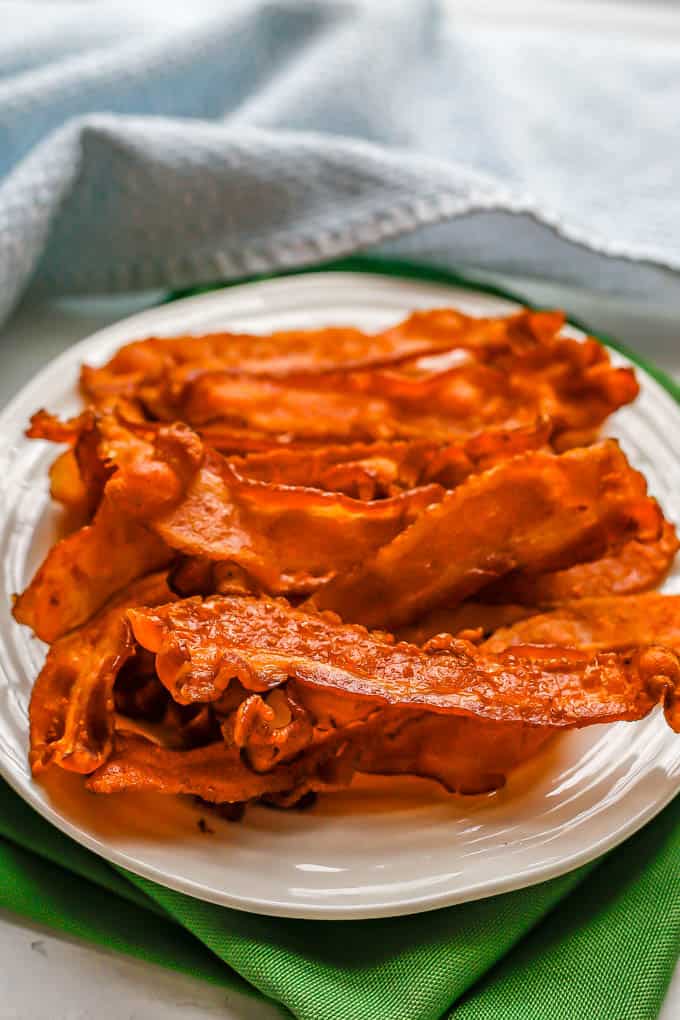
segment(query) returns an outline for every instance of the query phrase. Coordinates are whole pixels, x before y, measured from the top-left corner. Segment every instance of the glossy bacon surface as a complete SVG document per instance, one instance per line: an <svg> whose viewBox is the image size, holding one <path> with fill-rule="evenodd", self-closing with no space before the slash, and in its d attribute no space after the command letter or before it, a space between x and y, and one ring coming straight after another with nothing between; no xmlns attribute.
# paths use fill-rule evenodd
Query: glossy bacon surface
<svg viewBox="0 0 680 1020"><path fill-rule="evenodd" d="M673 564L679 545L675 527L669 521L665 521L660 536L644 541L637 538L625 543L621 548L602 558L551 573L528 575L519 574L491 587L482 594L489 601L515 602L530 606L558 604L571 599L601 597L609 595L630 595L649 590L661 584Z"/></svg>
<svg viewBox="0 0 680 1020"><path fill-rule="evenodd" d="M565 320L560 312L522 312L504 319L472 318L455 309L442 308L414 312L401 323L374 334L348 327L287 331L265 336L223 332L203 336L153 337L124 345L102 368L84 367L82 382L87 397L98 403L101 399L159 379L170 369L190 374L198 371L231 370L236 374L277 377L301 374L319 375L340 370L354 370L381 367L450 350L472 351L484 358L534 347L554 341Z"/></svg>
<svg viewBox="0 0 680 1020"><path fill-rule="evenodd" d="M68 422L38 411L27 434L66 445L50 471L51 493L83 526L55 545L15 606L15 617L52 645L30 701L31 764L35 774L53 766L85 774L94 793L145 790L239 804L254 800L290 807L311 794L345 788L357 772L421 775L456 793L482 793L502 786L510 772L566 728L641 718L661 703L671 728L680 729L677 598L637 594L661 582L679 546L675 533L614 441L595 442L601 422L638 393L633 370L615 366L599 342L564 337L562 313L522 311L504 318L474 319L454 309L429 309L373 335L345 326L253 336L237 334L142 339L122 347L104 367L83 367L81 382L89 407Z"/></svg>
<svg viewBox="0 0 680 1020"><path fill-rule="evenodd" d="M92 524L87 525L55 544L25 591L15 599L13 613L16 620L31 627L38 637L47 642L52 642L89 619L117 592L146 573L160 569L172 559L172 553L162 541L142 523L119 513L106 501L100 507Z"/></svg>
<svg viewBox="0 0 680 1020"><path fill-rule="evenodd" d="M584 649L591 652L661 645L680 652L680 596L646 593L627 597L613 596L580 600L566 603L548 612L535 614L498 629L481 647L486 653L495 654L515 645L562 645Z"/></svg>
<svg viewBox="0 0 680 1020"><path fill-rule="evenodd" d="M256 585L267 591L309 593L331 576L372 555L445 495L444 485L425 479L439 477L449 485L520 450L544 444L545 430L541 424L525 430L482 434L460 446L436 448L398 450L392 463L404 466L406 456L419 469L415 487L395 487L392 494L380 499L357 498L336 490L262 480L239 473L247 458L233 463L204 445L195 433L182 424L150 430L128 426L114 414L100 414L87 419L74 448L93 443L100 459L100 471L88 475L104 479L94 521L55 545L25 593L16 601L15 616L49 642L85 620L117 590L148 571L160 568L179 553L212 562L234 564L250 573ZM58 433L62 423L42 421L43 436L53 427Z"/></svg>
<svg viewBox="0 0 680 1020"><path fill-rule="evenodd" d="M614 409L634 399L638 387L630 369L613 367L604 348L595 341L578 342L558 335L565 320L560 313L524 311L503 319L472 319L452 308L417 311L402 323L373 335L342 328L281 333L264 338L224 333L201 337L151 338L126 345L102 368L83 368L82 382L86 397L98 406L117 395L139 400L151 416L165 420L182 419L202 431L211 444L226 451L253 450L294 442L372 441L390 438L446 436L477 431L492 424L512 426L543 416L551 418L559 433L581 433L598 426Z"/></svg>
<svg viewBox="0 0 680 1020"><path fill-rule="evenodd" d="M606 655L592 660L580 653L554 647L545 653L519 648L497 660L481 654L466 641L435 639L422 649L367 632L361 627L344 625L331 615L293 610L285 601L245 598L215 598L204 601L188 600L155 609L130 610L128 614L136 640L155 655L158 676L178 703L214 701L222 695L236 678L246 690L261 691L293 683L300 698L358 699L369 713L375 707L394 706L488 719L560 727L645 716L660 699L665 704L670 726L680 726L676 710L675 686L680 675L677 656L651 648L635 656Z"/></svg>
<svg viewBox="0 0 680 1020"><path fill-rule="evenodd" d="M106 760L113 748L113 687L119 671L136 649L125 611L132 606L165 603L174 596L167 586L164 575L151 575L122 593L81 629L60 639L51 648L33 689L30 707L31 766L35 775L54 763L69 771L89 773Z"/></svg>
<svg viewBox="0 0 680 1020"><path fill-rule="evenodd" d="M359 619L370 627L394 627L410 622L417 614L444 600L451 606L501 576L515 570L542 572L593 558L635 536L655 540L663 524L657 504L647 496L644 478L630 467L616 442L608 441L588 448L572 450L560 456L537 452L514 458L471 478L418 517L417 521L364 565L333 580L312 598L312 607L337 611L344 619Z"/></svg>

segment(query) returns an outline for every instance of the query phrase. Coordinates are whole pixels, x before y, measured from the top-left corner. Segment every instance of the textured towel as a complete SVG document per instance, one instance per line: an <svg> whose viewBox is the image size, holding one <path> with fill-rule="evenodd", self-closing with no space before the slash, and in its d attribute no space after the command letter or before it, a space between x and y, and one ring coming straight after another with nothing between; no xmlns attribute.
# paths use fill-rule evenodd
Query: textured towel
<svg viewBox="0 0 680 1020"><path fill-rule="evenodd" d="M30 281L37 290L72 293L187 284L307 264L376 245L458 263L561 279L607 290L680 297L680 166L675 139L680 103L680 34L663 39L618 33L616 18L605 33L577 24L556 31L458 16L453 3L446 18L433 0L357 4L295 0L231 4L89 4L0 3L0 318L6 315Z"/></svg>

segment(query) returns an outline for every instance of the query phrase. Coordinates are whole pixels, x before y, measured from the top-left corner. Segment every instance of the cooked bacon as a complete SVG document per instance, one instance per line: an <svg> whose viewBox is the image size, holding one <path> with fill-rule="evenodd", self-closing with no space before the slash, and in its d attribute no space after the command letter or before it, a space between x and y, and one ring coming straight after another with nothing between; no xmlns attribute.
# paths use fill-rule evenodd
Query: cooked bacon
<svg viewBox="0 0 680 1020"><path fill-rule="evenodd" d="M333 614L311 614L292 609L284 600L227 597L207 600L191 599L154 609L127 612L137 642L156 655L156 672L178 704L216 701L235 679L248 691L263 692L284 685L313 716L331 718L349 698L355 711L364 719L377 708L389 706L502 721L563 728L613 720L641 718L662 700L670 726L680 728L676 686L680 686L680 666L675 653L654 647L629 655L606 654L591 660L582 653L563 648L515 650L495 660L479 653L470 643L449 638L435 639L422 649L403 643L395 645L384 635L371 634L361 627L341 624Z"/></svg>
<svg viewBox="0 0 680 1020"><path fill-rule="evenodd" d="M537 418L535 400L527 411L517 405L505 381L488 368L477 364L466 367L463 379L456 379L464 370L455 369L436 379L404 378L400 389L410 391L410 401L386 393L389 376L380 374L371 378L373 389L358 389L360 380L330 378L312 381L287 381L242 377L216 372L200 374L179 388L174 380L141 389L139 397L151 416L163 421L184 420L224 452L239 452L241 441L237 430L244 428L257 444L267 435L270 442L320 444L347 443L430 437L442 440L484 428L489 423L520 423ZM452 407L449 419L445 419L435 393L446 388L460 407ZM233 435L239 445L230 449L223 445ZM219 443L215 439L226 428Z"/></svg>
<svg viewBox="0 0 680 1020"><path fill-rule="evenodd" d="M595 561L576 565L561 571L533 576L522 574L506 578L483 591L482 597L488 601L514 602L530 606L541 606L561 603L572 599L634 594L654 588L661 584L671 567L680 544L673 524L665 520L661 534L657 539L649 541L632 540L626 543L616 552Z"/></svg>
<svg viewBox="0 0 680 1020"><path fill-rule="evenodd" d="M452 608L438 607L411 625L400 629L396 634L400 638L420 645L438 633L479 632L480 637L494 638L483 647L504 647L505 635L512 635L516 621L526 620L527 631L519 627L516 634L526 636L528 643L543 643L530 637L535 622L538 628L542 621L561 620L579 613L578 607L561 605L576 599L587 601L582 610L587 615L592 607L612 605L618 619L617 607L629 608L630 621L635 621L637 608L642 609L646 603L634 598L623 600L614 596L631 595L657 586L668 572L679 546L674 526L666 520L660 538L655 542L628 541L616 554L562 571L534 576L508 576L479 593L489 602L465 602ZM556 629L544 639L550 644L580 644L569 630L565 630L563 640ZM648 641L676 646L662 631L656 636L648 629ZM555 613L541 614L539 606L556 605ZM656 597L666 602L670 596L650 596L652 606ZM631 640L630 644L647 643L641 638ZM672 612L672 600L668 604L668 613Z"/></svg>
<svg viewBox="0 0 680 1020"><path fill-rule="evenodd" d="M539 612L538 608L508 603L485 603L470 600L452 607L438 606L420 618L414 623L398 629L395 633L396 638L421 646L436 635L443 634L470 636L469 641L474 636L475 642L489 636L500 628L510 626L519 620L535 615Z"/></svg>
<svg viewBox="0 0 680 1020"><path fill-rule="evenodd" d="M309 449L293 448L281 448L228 458L240 475L263 482L316 488L328 491L338 491L359 499L370 500L394 494L397 489L412 488L417 485L430 458L440 445L427 440L391 441L317 447Z"/></svg>
<svg viewBox="0 0 680 1020"><path fill-rule="evenodd" d="M147 573L170 564L175 552L145 523L153 514L160 515L180 499L191 477L198 469L202 455L202 444L196 435L184 426L160 429L155 435L155 445L126 431L113 418L89 418L85 433L74 437L77 449L83 436L95 435L107 481L93 521L55 544L27 588L15 601L14 616L18 622L29 625L41 639L50 642L84 622L121 588ZM116 497L119 487L119 476L125 474L124 502Z"/></svg>
<svg viewBox="0 0 680 1020"><path fill-rule="evenodd" d="M631 468L617 444L611 440L588 448L573 450L559 456L540 452L519 456L471 478L421 514L415 523L363 565L331 581L312 597L311 607L337 611L345 620L356 620L373 627L392 627L404 624L441 602L451 607L497 578L517 569L536 573L590 559L631 539L652 540L660 533L662 518L657 504L647 496L644 478Z"/></svg>
<svg viewBox="0 0 680 1020"><path fill-rule="evenodd" d="M505 723L476 718L390 707L367 710L362 701L348 696L341 701L337 698L315 698L311 712L290 685L274 689L265 695L253 694L242 700L225 720L222 728L226 742L240 749L243 760L258 772L269 771L280 763L292 760L331 741L343 740L357 749L355 767L359 771L387 774L410 774L436 780L452 792L468 793L488 791L503 785L507 772L549 740L557 731L549 726L529 726L518 722Z"/></svg>
<svg viewBox="0 0 680 1020"><path fill-rule="evenodd" d="M414 312L401 323L375 334L368 334L350 327L287 331L264 336L223 332L204 336L154 337L126 344L103 368L83 367L82 384L87 397L97 404L113 395L133 393L140 385L161 380L169 371L186 376L197 371L232 371L238 374L275 377L306 374L319 375L330 372L383 367L449 350L469 350L485 357L554 342L565 318L560 312L521 312L507 318L490 319L469 317L454 309L433 309Z"/></svg>
<svg viewBox="0 0 680 1020"><path fill-rule="evenodd" d="M401 338L441 340L443 350L445 341L457 332L462 332L451 349L472 351L483 360L488 360L504 354L516 354L561 342L560 332L565 324L565 314L557 310L534 311L523 309L506 317L490 318L476 318L464 316L460 311L450 308L419 309L411 313L405 320L386 332Z"/></svg>
<svg viewBox="0 0 680 1020"><path fill-rule="evenodd" d="M102 369L84 367L82 381L87 398L99 405L117 395L142 399L150 412L164 420L181 419L210 433L210 441L224 450L256 449L294 440L350 441L474 431L491 423L508 425L543 415L554 418L559 432L581 433L596 428L612 410L633 399L638 390L631 370L612 367L606 350L593 339L582 343L558 335L564 321L561 313L523 311L503 319L472 319L450 308L416 312L404 322L372 336L348 329L297 331L263 337L223 334L200 337L152 338L127 345ZM448 352L466 353L465 363L454 366Z"/></svg>
<svg viewBox="0 0 680 1020"><path fill-rule="evenodd" d="M173 554L158 537L141 523L120 514L109 503L103 502L91 525L86 525L54 545L28 587L15 601L13 615L18 622L30 626L41 640L51 642L89 619L109 598L126 585L148 572L157 570L169 563Z"/></svg>
<svg viewBox="0 0 680 1020"><path fill-rule="evenodd" d="M82 464L76 451L79 446L91 449L90 437L94 429L95 413L89 409L70 420L62 420L42 409L32 416L26 435L30 438L42 439L57 443L68 444L68 448L53 463L50 470L50 493L53 499L61 503L79 515L90 516L98 504L103 483L100 476L100 464L96 463L96 478L91 475L92 462L87 457Z"/></svg>
<svg viewBox="0 0 680 1020"><path fill-rule="evenodd" d="M537 753L557 732L550 727L495 722L464 717L449 717L433 713L418 715L386 709L360 740L360 753L355 766L357 771L387 775L413 775L436 780L450 792L469 795L489 792L503 786L510 771Z"/></svg>
<svg viewBox="0 0 680 1020"><path fill-rule="evenodd" d="M680 596L648 593L634 596L584 599L565 604L549 612L533 615L497 630L481 647L485 653L495 654L515 645L560 645L582 649L593 652L659 645L680 651Z"/></svg>
<svg viewBox="0 0 680 1020"><path fill-rule="evenodd" d="M62 638L53 645L33 688L30 705L30 760L33 773L38 774L53 763L73 772L89 773L105 761L112 748L114 711L113 686L118 672L136 649L125 614L128 607L166 603L174 598L163 575L152 575L121 593L84 627Z"/></svg>
<svg viewBox="0 0 680 1020"><path fill-rule="evenodd" d="M615 443L592 444L603 419L638 393L633 370L614 367L601 344L562 337L562 313L523 311L505 318L473 319L450 308L421 311L375 335L339 328L252 337L228 332L200 337L151 338L126 345L102 368L83 367L82 387L92 406L68 422L39 411L27 434L67 445L51 469L51 495L89 523L53 548L13 611L43 639L54 641L31 701L31 763L35 774L52 765L87 775L93 791L139 790L191 794L219 803L261 800L288 807L310 793L347 787L356 772L423 775L461 794L497 789L511 770L564 728L641 718L661 702L670 726L680 731L680 647L675 600L582 600L545 615L529 604L614 590L629 593L658 583L678 548L676 535ZM364 626L401 627L396 636Z"/></svg>
<svg viewBox="0 0 680 1020"><path fill-rule="evenodd" d="M88 408L75 417L65 420L61 419L45 410L41 409L32 416L26 434L30 438L41 439L56 443L65 443L73 446L84 431L92 427L95 417L94 411Z"/></svg>
<svg viewBox="0 0 680 1020"><path fill-rule="evenodd" d="M293 803L307 792L338 789L349 784L357 751L352 747L345 748L329 744L306 755L297 761L281 765L265 773L257 773L243 762L238 749L219 742L188 751L164 749L140 737L118 735L114 752L104 764L87 779L86 786L95 793L113 793L125 791L149 791L165 794L190 794L214 803L239 803L273 794L292 794Z"/></svg>
<svg viewBox="0 0 680 1020"><path fill-rule="evenodd" d="M443 487L433 484L406 491L381 501L365 502L333 492L271 484L240 477L233 466L213 450L205 450L196 434L182 425L162 427L151 442L133 434L130 449L107 461L113 467L94 521L55 545L15 607L15 619L31 626L43 640L51 641L89 618L115 591L147 572L168 564L177 553L227 565L215 575L215 586L228 591L226 579L234 564L248 572L265 590L310 592L334 572L362 560L409 525L422 511L443 496Z"/></svg>
<svg viewBox="0 0 680 1020"><path fill-rule="evenodd" d="M268 336L227 333L163 338L153 337L124 345L103 368L83 367L82 382L86 396L96 402L115 393L130 393L135 386L161 379L170 367L177 374L216 370L256 376L284 377L293 374L322 374L340 369L362 369L397 364L407 359L424 356L467 343L473 345L483 344L485 333L497 334L498 328L494 320L473 320L452 310L445 327L429 335L425 324L413 330L394 327L373 335L348 327L333 327L317 330L301 330L275 333ZM504 349L508 342L504 337L500 342Z"/></svg>
<svg viewBox="0 0 680 1020"><path fill-rule="evenodd" d="M453 488L469 476L519 453L543 448L549 440L551 427L547 420L540 420L529 425L512 429L494 429L451 443L441 443L430 440L391 441L323 447L310 449L284 448L229 458L231 462L241 476L271 483L319 488L330 491L338 491L363 500L382 498L425 484L434 483Z"/></svg>
<svg viewBox="0 0 680 1020"><path fill-rule="evenodd" d="M401 624L414 612L444 599L450 606L492 578L520 567L534 571L591 556L627 538L635 528L645 538L658 526L658 509L644 494L644 484L612 442L559 456L535 452L511 460L471 478L445 497L442 486L430 485L369 503L336 493L267 483L239 476L235 468L213 450L204 450L194 433L182 426L161 428L152 444L136 437L132 454L119 458L93 523L56 545L15 607L15 618L32 626L43 639L51 640L87 619L117 590L144 573L169 563L174 554L240 566L268 592L309 592L332 575L364 562L356 573L337 577L314 595L318 607L338 609L344 617L375 625ZM426 564L446 558L446 564L437 572Z"/></svg>
<svg viewBox="0 0 680 1020"><path fill-rule="evenodd" d="M331 736L324 744L310 747L291 761L274 765L265 772L253 770L243 759L240 748L220 742L190 751L165 749L146 740L117 735L114 753L88 780L86 786L95 792L148 791L169 794L191 794L215 803L239 803L276 794L279 805L294 804L307 792L328 791L348 786L355 772L416 775L440 782L448 791L464 794L485 793L503 785L510 770L537 752L555 734L552 729L439 716L407 714L386 710L375 721Z"/></svg>
<svg viewBox="0 0 680 1020"><path fill-rule="evenodd" d="M165 514L153 518L151 526L167 545L187 555L237 563L270 591L307 590L334 573L360 561L390 540L416 519L418 515L443 496L443 488L434 484L406 491L386 499L367 503L333 492L269 484L239 477L236 471L216 453L208 452L203 466L179 503Z"/></svg>
<svg viewBox="0 0 680 1020"><path fill-rule="evenodd" d="M214 451L204 448L202 462L192 477L179 479L173 491L182 496L159 503L161 486L149 483L150 470L173 472L178 453L169 458L167 451L177 449L184 434L171 427L166 432L164 447L148 448L147 455L117 471L106 486L106 496L122 514L133 516L148 524L168 547L189 556L239 565L270 590L304 590L330 574L360 560L393 537L414 520L420 512L443 496L443 487L434 484L402 492L384 500L369 502L315 489L271 484L240 476L234 466Z"/></svg>
<svg viewBox="0 0 680 1020"><path fill-rule="evenodd" d="M494 426L510 428L544 417L552 420L557 434L596 429L613 410L634 398L638 387L630 369L613 369L602 346L561 340L558 354L513 355L506 364L470 360L454 367L440 367L423 374L378 370L282 380L239 376L223 371L204 371L179 382L174 373L156 383L141 386L136 394L152 417L166 421L180 419L200 431L211 443L228 452L261 448L267 443L321 443L325 444L429 437L445 441Z"/></svg>
<svg viewBox="0 0 680 1020"><path fill-rule="evenodd" d="M165 429L142 427L143 423L133 419L135 411L121 400L114 407L95 411L91 409L65 422L43 410L33 416L27 434L31 438L41 438L57 443L68 443L70 448L57 458L50 472L52 498L68 506L93 514L99 504L105 484L115 468L132 463L149 450L149 446Z"/></svg>
<svg viewBox="0 0 680 1020"><path fill-rule="evenodd" d="M50 481L50 494L53 499L78 513L89 514L93 508L95 501L90 495L88 488L83 481L78 463L72 449L68 449L58 456L51 466L49 473Z"/></svg>
<svg viewBox="0 0 680 1020"><path fill-rule="evenodd" d="M82 630L56 643L37 682L31 707L32 763L35 773L53 763L78 772L95 772L88 784L96 793L138 788L168 793L192 793L213 801L244 801L270 793L294 794L346 785L354 771L416 774L433 778L458 792L476 792L501 786L509 769L534 752L561 727L645 716L658 701L664 702L669 723L679 728L676 688L680 681L680 667L673 653L654 648L622 658L610 654L593 659L561 649L523 649L497 660L482 656L466 643L452 641L424 650L403 644L396 646L357 627L346 627L324 616L310 616L279 602L240 598L184 601L153 608L125 610L135 602L149 606L170 596L162 581L156 579L119 599ZM118 733L112 746L114 724L113 683L118 670L134 649L122 615L131 621L135 639L155 654L158 674L178 703L218 701L237 676L242 686L238 708L227 717L229 741L189 751L163 749L137 737ZM272 702L279 689L300 708L297 718Z"/></svg>
<svg viewBox="0 0 680 1020"><path fill-rule="evenodd" d="M527 399L532 393L539 402L541 413L553 421L558 438L558 447L563 450L589 436L617 409L633 401L638 394L639 388L633 369L628 367L612 367L607 348L591 337L582 342L573 339L557 338L554 342L537 345L511 358L499 358L493 364L499 371L510 375L520 398Z"/></svg>

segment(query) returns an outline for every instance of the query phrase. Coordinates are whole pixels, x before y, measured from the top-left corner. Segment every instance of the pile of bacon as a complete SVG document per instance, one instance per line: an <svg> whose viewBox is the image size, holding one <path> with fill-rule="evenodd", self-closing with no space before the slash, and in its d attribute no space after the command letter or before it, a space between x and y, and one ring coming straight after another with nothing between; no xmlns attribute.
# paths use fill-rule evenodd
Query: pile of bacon
<svg viewBox="0 0 680 1020"><path fill-rule="evenodd" d="M82 525L54 546L14 609L15 617L51 645L30 704L30 756L34 775L52 766L87 775L87 788L98 793L137 790L190 794L214 803L295 805L312 793L346 787L356 772L426 776L461 794L488 791L503 785L508 772L565 728L642 718L660 703L671 727L680 731L680 599L651 592L667 573L678 547L675 532L615 441L596 438L606 417L638 394L633 370L614 366L600 343L561 337L562 314L525 311L507 318L473 319L449 308L416 312L402 323L373 336L348 327L253 336L223 333L201 337L151 338L125 345L106 365L81 371L87 410L65 423L42 411L33 418L28 435L68 445L51 468L51 492Z"/></svg>

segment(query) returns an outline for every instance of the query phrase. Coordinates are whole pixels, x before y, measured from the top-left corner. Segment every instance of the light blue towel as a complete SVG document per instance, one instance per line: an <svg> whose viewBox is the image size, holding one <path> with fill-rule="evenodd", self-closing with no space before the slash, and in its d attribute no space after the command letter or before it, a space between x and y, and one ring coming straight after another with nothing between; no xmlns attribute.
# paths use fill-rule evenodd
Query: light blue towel
<svg viewBox="0 0 680 1020"><path fill-rule="evenodd" d="M548 31L466 18L444 20L436 3L419 0L361 3L287 1L155 4L0 3L0 318L7 315L23 291L81 293L180 285L302 265L374 246L413 253L434 261L542 276L604 290L680 297L680 36L661 39L574 27Z"/></svg>

